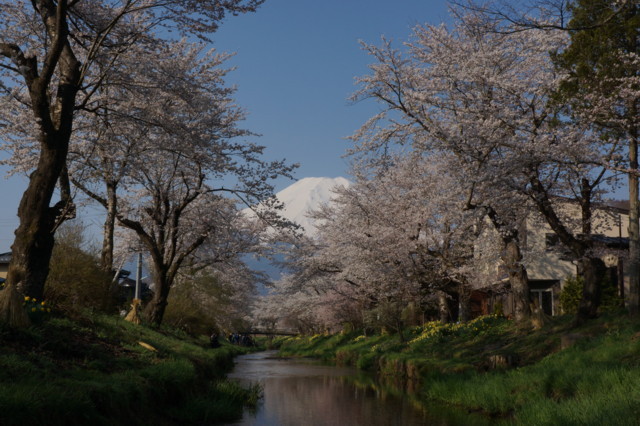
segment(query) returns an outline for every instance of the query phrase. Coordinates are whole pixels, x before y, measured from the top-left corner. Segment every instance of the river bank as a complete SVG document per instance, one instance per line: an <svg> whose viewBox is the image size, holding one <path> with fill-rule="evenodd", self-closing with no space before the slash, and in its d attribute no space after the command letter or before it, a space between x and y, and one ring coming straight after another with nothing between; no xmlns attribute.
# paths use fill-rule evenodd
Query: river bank
<svg viewBox="0 0 640 426"><path fill-rule="evenodd" d="M470 412L481 412L497 423L536 425L567 424L601 424L634 425L640 421L640 325L623 314L608 314L577 328L572 328L570 317L554 318L540 330L518 325L505 319L491 316L479 318L466 324L440 324L435 322L405 330L403 336L383 334L366 336L360 332L279 339L273 342L283 356L304 356L317 358L336 365L352 365L404 383L418 391L420 400L445 403Z"/></svg>
<svg viewBox="0 0 640 426"><path fill-rule="evenodd" d="M150 328L129 323L119 317L86 313L73 318L57 316L45 319L39 324L23 330L0 328L0 425L46 424L141 425L207 424L215 421L228 422L240 418L244 404L254 404L260 395L257 388L247 389L223 377L233 367L233 356L248 352L245 348L222 343L222 348L208 349L208 338L195 338L176 330Z"/></svg>

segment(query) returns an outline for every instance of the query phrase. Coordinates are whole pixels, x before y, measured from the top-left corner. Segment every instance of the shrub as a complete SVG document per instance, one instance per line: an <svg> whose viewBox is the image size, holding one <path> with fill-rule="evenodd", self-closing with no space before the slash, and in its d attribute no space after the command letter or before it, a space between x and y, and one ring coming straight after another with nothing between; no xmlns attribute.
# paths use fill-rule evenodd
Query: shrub
<svg viewBox="0 0 640 426"><path fill-rule="evenodd" d="M581 300L584 283L584 279L581 277L571 276L566 279L559 297L560 306L563 313L570 314L576 314ZM615 309L620 306L620 299L618 296L616 286L607 276L601 283L602 295L600 309L602 311L610 311Z"/></svg>
<svg viewBox="0 0 640 426"><path fill-rule="evenodd" d="M245 321L250 304L243 302L242 287L232 283L212 271L187 272L176 281L169 296L168 303L163 320L165 324L178 328L195 335L201 334L210 335L214 329L218 332L242 330L249 328Z"/></svg>
<svg viewBox="0 0 640 426"><path fill-rule="evenodd" d="M366 326L385 333L400 333L406 326L405 320L414 315L416 313L411 311L415 308L407 309L407 304L393 300L380 301L372 310L366 311L364 321Z"/></svg>
<svg viewBox="0 0 640 426"><path fill-rule="evenodd" d="M57 308L71 312L86 308L107 312L115 310L115 303L111 289L111 276L101 269L97 250L93 249L86 243L84 235L84 227L81 223L69 222L59 229L50 264L50 271L46 283L44 296L46 301Z"/></svg>

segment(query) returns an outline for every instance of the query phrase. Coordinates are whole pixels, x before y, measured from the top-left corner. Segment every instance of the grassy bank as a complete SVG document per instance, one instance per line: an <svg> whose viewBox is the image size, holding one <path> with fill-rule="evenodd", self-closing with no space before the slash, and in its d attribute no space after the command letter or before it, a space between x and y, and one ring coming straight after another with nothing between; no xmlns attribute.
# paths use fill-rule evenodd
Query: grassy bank
<svg viewBox="0 0 640 426"><path fill-rule="evenodd" d="M397 335L381 335L365 336L357 332L330 336L316 336L282 339L277 342L283 355L316 357L332 363L350 365L377 372L384 376L405 379L418 389L420 397L426 401L443 402L492 417L497 423L534 425L577 424L601 424L634 425L640 423L640 323L629 320L625 315L611 315L601 317L577 329L571 328L571 318L555 318L540 330L519 326L505 319L494 317L483 317L466 324L443 325L435 322L405 331L402 339Z"/></svg>
<svg viewBox="0 0 640 426"><path fill-rule="evenodd" d="M176 331L154 330L129 323L118 317L88 314L74 319L58 317L47 318L39 325L23 330L0 329L0 425L51 424L135 425L208 424L217 421L228 421L239 418L244 404L255 402L258 396L258 389L247 390L234 383L224 380L224 374L232 367L232 358L245 349L225 344L219 349L208 349L206 338L196 339Z"/></svg>

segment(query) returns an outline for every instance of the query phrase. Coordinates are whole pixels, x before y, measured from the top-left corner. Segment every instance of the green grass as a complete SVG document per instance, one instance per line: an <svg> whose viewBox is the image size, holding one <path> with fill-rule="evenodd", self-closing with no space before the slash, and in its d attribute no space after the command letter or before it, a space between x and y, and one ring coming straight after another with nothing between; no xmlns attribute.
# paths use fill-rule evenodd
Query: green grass
<svg viewBox="0 0 640 426"><path fill-rule="evenodd" d="M364 336L357 332L334 336L314 336L284 339L277 342L283 355L315 356L332 363L351 365L389 377L418 382L421 399L426 402L442 402L474 412L480 412L492 417L496 423L535 425L600 425L605 424L628 425L640 423L640 322L633 321L623 314L608 314L577 329L572 329L570 317L555 318L539 331L497 317L484 317L466 324L448 324L430 323L404 331L402 340L398 335ZM561 350L561 337L569 333L580 335L577 344ZM508 357L515 365L501 366L491 362L497 356Z"/></svg>
<svg viewBox="0 0 640 426"><path fill-rule="evenodd" d="M218 349L207 348L207 337L193 338L177 330L161 329L157 330L129 323L117 317L88 314L74 319L58 317L52 317L35 326L25 330L0 329L0 425L44 424L92 424L96 425L139 424L200 424L216 421L231 421L240 417L243 405L255 404L259 392L258 388L244 389L234 382L225 381L224 375L233 365L232 358L246 349L224 344ZM139 342L151 345L156 351L143 347Z"/></svg>

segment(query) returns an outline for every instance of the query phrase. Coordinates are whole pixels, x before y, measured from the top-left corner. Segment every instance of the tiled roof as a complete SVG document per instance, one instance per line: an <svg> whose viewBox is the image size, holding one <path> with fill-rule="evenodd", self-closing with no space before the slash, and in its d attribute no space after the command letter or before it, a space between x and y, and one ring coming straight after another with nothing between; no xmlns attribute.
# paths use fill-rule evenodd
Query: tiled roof
<svg viewBox="0 0 640 426"><path fill-rule="evenodd" d="M630 203L629 200L608 200L604 202L606 206L617 208L628 211L630 207Z"/></svg>

